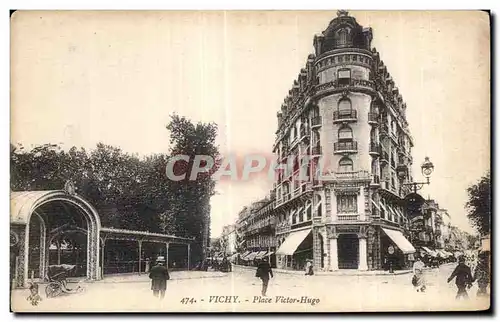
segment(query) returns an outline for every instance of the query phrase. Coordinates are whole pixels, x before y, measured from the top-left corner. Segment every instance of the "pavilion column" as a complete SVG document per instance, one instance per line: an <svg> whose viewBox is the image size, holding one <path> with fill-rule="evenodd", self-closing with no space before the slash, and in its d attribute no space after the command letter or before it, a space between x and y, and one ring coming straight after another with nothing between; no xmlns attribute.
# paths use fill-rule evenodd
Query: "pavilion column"
<svg viewBox="0 0 500 322"><path fill-rule="evenodd" d="M138 240L138 249L139 253L138 258L139 256L138 263L138 270L139 276L141 273L141 269L142 259L141 261L142 255L142 240Z"/></svg>
<svg viewBox="0 0 500 322"><path fill-rule="evenodd" d="M169 266L169 242L167 242L166 245L165 260L165 265L168 270Z"/></svg>
<svg viewBox="0 0 500 322"><path fill-rule="evenodd" d="M190 245L188 242L187 247L187 260L188 272L190 269Z"/></svg>
<svg viewBox="0 0 500 322"><path fill-rule="evenodd" d="M46 261L45 257L47 252L46 251L46 239L47 241L46 233L46 229L45 225L42 221L40 224L40 250L39 248L40 253L39 268L39 273L41 281L44 281L46 276Z"/></svg>
<svg viewBox="0 0 500 322"><path fill-rule="evenodd" d="M14 287L21 288L27 286L28 274L28 266L29 238L27 238L28 234L28 224L18 230L19 242L18 256L16 256L16 259L14 275Z"/></svg>
<svg viewBox="0 0 500 322"><path fill-rule="evenodd" d="M61 263L61 246L60 241L58 241L56 242L57 248L57 264L60 265Z"/></svg>
<svg viewBox="0 0 500 322"><path fill-rule="evenodd" d="M101 279L104 278L104 272L105 254L105 250L106 238L105 236L102 240L101 255Z"/></svg>

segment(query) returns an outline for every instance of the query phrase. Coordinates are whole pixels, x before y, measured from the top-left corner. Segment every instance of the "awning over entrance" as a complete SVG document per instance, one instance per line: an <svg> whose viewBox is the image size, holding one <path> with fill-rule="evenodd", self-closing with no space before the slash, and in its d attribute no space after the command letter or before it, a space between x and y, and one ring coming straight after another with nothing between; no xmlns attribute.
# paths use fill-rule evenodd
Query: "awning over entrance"
<svg viewBox="0 0 500 322"><path fill-rule="evenodd" d="M449 256L446 252L442 250L436 249L436 251L441 257L446 258Z"/></svg>
<svg viewBox="0 0 500 322"><path fill-rule="evenodd" d="M257 256L259 252L253 252L251 253L244 258L244 260L248 260L249 261L254 260L256 256Z"/></svg>
<svg viewBox="0 0 500 322"><path fill-rule="evenodd" d="M433 257L437 257L437 253L434 251L424 246L421 248L426 252Z"/></svg>
<svg viewBox="0 0 500 322"><path fill-rule="evenodd" d="M311 229L307 229L301 231L293 232L289 235L283 243L276 252L277 255L293 255L296 250L298 247L304 240L309 234L311 231Z"/></svg>
<svg viewBox="0 0 500 322"><path fill-rule="evenodd" d="M256 259L261 259L267 256L268 256L268 252L266 251L260 251L255 258Z"/></svg>
<svg viewBox="0 0 500 322"><path fill-rule="evenodd" d="M396 245L401 251L405 254L415 253L416 251L412 244L406 239L400 231L398 231L386 228L382 228L383 230L387 235Z"/></svg>

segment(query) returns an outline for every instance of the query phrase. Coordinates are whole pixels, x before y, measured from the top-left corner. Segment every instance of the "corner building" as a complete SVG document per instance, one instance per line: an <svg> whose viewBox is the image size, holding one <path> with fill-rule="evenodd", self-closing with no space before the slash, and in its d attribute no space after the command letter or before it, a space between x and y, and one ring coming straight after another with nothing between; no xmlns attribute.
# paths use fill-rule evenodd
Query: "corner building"
<svg viewBox="0 0 500 322"><path fill-rule="evenodd" d="M395 270L408 266L415 249L408 240L408 223L404 207L404 196L408 193L402 184L404 180L411 181L411 149L413 145L405 115L406 105L378 53L371 45L373 35L371 28L364 28L345 11L340 11L322 34L314 37L315 54L309 55L306 65L301 71L284 101L278 114L278 127L274 150L279 162L288 164L290 171L278 172L275 183L276 253L277 268L302 269L307 260L312 260L316 270L332 271L342 269L374 270L387 269L390 263ZM403 169L406 173L405 179L398 179L397 173ZM299 173L308 173L307 181L299 177Z"/></svg>

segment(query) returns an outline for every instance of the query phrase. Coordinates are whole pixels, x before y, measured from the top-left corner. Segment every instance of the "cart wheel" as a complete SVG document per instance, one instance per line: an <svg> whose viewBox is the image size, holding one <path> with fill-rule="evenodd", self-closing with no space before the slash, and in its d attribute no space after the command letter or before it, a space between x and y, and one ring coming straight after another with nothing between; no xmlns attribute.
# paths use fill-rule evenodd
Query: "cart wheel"
<svg viewBox="0 0 500 322"><path fill-rule="evenodd" d="M47 298L56 297L62 293L62 289L60 284L52 282L48 284L45 290Z"/></svg>

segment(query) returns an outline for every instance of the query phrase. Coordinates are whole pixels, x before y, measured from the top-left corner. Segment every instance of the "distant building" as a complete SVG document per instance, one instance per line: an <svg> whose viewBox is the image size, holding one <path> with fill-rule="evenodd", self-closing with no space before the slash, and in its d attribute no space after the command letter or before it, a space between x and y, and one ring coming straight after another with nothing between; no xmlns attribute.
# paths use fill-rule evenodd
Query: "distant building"
<svg viewBox="0 0 500 322"><path fill-rule="evenodd" d="M236 251L237 242L236 235L236 228L234 224L232 225L227 225L223 227L222 234L222 238L221 236L223 247L223 251L227 257L228 256L234 254Z"/></svg>

